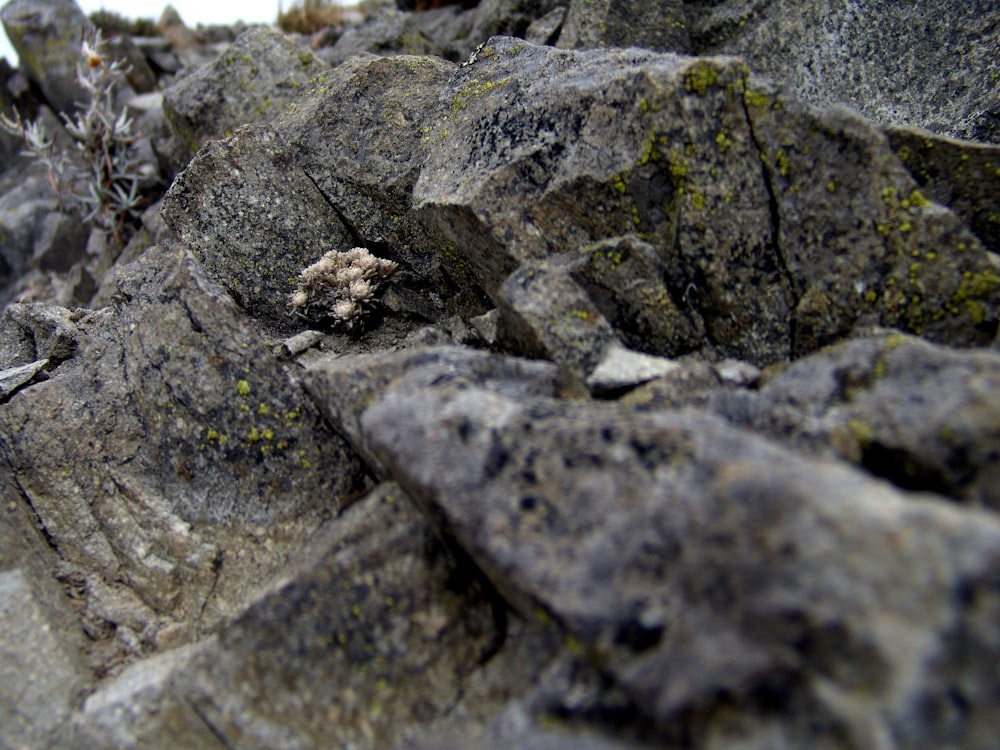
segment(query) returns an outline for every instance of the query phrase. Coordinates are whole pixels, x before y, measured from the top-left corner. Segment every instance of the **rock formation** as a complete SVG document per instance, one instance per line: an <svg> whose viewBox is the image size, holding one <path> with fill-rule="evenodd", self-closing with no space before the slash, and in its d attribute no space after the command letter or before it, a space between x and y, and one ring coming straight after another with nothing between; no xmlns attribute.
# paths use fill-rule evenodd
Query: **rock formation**
<svg viewBox="0 0 1000 750"><path fill-rule="evenodd" d="M932 2L942 23L929 32L915 7L874 2L483 2L376 8L364 22L303 39L268 28L192 30L165 12L161 37L120 41L158 80L116 93L140 126L146 212L114 238L63 212L43 168L12 156L0 181L0 747L189 748L755 748L888 749L993 748L1000 729L1000 395L1000 260L998 256L997 9ZM66 68L33 60L70 60L84 16L74 4L11 0L0 12L25 64L0 78L0 99L57 130L73 80ZM379 284L354 290L365 315L302 314L320 302L292 296L320 259L349 291L357 258L380 265ZM326 301L349 300L336 289L311 289Z"/></svg>

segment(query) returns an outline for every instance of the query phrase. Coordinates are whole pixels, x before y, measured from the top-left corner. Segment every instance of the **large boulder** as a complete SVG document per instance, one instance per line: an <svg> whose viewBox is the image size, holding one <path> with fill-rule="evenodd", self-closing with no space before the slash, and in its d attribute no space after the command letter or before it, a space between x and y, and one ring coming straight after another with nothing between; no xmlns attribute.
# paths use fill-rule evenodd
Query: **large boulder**
<svg viewBox="0 0 1000 750"><path fill-rule="evenodd" d="M402 377L362 415L361 426L382 461L405 488L444 516L446 526L506 600L527 617L540 609L559 624L665 737L703 747L765 746L770 747L875 747L891 738L899 748L992 747L998 727L993 699L1000 684L991 663L1000 647L993 624L998 609L994 592L1000 564L1000 524L991 513L958 509L934 496L905 493L843 465L803 459L708 415L691 412L641 413L614 405L517 398L473 386L425 385Z"/></svg>
<svg viewBox="0 0 1000 750"><path fill-rule="evenodd" d="M413 195L419 216L459 248L487 293L511 310L508 319L523 340L542 342L532 353L554 356L543 340L570 316L596 323L600 316L571 300L573 295L586 297L620 329L616 310L672 322L669 339L644 343L654 353L673 356L702 349L765 364L811 351L861 325L893 325L953 344L988 343L996 332L997 275L991 260L961 221L923 195L879 131L846 110L819 111L798 103L776 85L754 78L737 59L682 58L633 50L563 52L510 39L495 39L453 77L443 95L447 108L429 134L431 145ZM518 300L504 284L519 266L525 273L582 275L581 292L551 296L549 319L518 315ZM640 262L634 250L615 252L593 243L636 234L644 243ZM624 303L622 291L653 269L660 283ZM589 270L577 270L565 257L580 253L589 259ZM613 273L623 260L636 270L617 280Z"/></svg>

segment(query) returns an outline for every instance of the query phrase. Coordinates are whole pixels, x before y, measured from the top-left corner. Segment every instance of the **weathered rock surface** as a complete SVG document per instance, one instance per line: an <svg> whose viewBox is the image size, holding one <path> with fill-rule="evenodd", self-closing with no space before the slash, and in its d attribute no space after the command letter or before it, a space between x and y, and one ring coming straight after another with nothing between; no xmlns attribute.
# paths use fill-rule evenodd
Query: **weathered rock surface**
<svg viewBox="0 0 1000 750"><path fill-rule="evenodd" d="M716 378L691 378L693 368L686 369L687 380L672 375L627 395L628 402L653 411L695 403L757 433L764 434L799 451L848 460L904 488L929 489L970 503L996 508L1000 503L997 480L1000 422L998 403L1000 358L995 351L956 351L895 333L882 334L844 342L792 364L766 381L758 390L723 388Z"/></svg>
<svg viewBox="0 0 1000 750"><path fill-rule="evenodd" d="M688 29L685 3L680 0L663 0L651 3L634 0L579 0L570 3L558 41L561 48L624 47L634 46L665 52L689 53L694 52Z"/></svg>
<svg viewBox="0 0 1000 750"><path fill-rule="evenodd" d="M987 248L995 253L1000 253L1000 145L968 142L941 136L910 127L891 125L884 129L893 149L930 199L947 206L961 217Z"/></svg>
<svg viewBox="0 0 1000 750"><path fill-rule="evenodd" d="M1000 65L993 51L1000 45L999 9L991 2L955 3L943 0L921 3L887 3L875 0L846 3L833 0L775 0L751 3L729 0L722 2L697 2L688 7L689 30L699 54L734 54L744 57L756 72L785 80L796 97L816 105L846 104L877 122L891 122L917 126L946 135L1000 143L1000 97L996 83Z"/></svg>
<svg viewBox="0 0 1000 750"><path fill-rule="evenodd" d="M969 654L996 646L994 588L1000 553L1000 525L991 514L959 511L929 496L909 496L842 466L793 458L774 446L702 414L680 413L639 414L610 405L588 407L550 400L523 401L477 388L411 387L403 380L366 411L360 422L382 459L406 488L444 513L447 527L509 601L526 614L540 606L570 632L665 733L704 746L740 738L776 747L834 747L838 735L857 747L989 746L997 728L990 704L998 684L991 668Z"/></svg>
<svg viewBox="0 0 1000 750"><path fill-rule="evenodd" d="M275 550L293 545L296 536L339 508L359 480L360 466L352 450L328 429L226 296L207 280L188 252L176 246L149 250L122 282L123 303L92 313L10 306L5 315L4 369L47 358L47 379L15 392L0 411L2 458L65 564L77 574L93 600L86 603L98 622L107 621L111 632L135 631L141 649L172 638L186 639L235 611L254 584L270 573Z"/></svg>
<svg viewBox="0 0 1000 750"><path fill-rule="evenodd" d="M164 92L164 112L186 152L187 160L211 139L231 135L240 125L268 120L283 111L299 93L299 89L313 78L321 75L328 68L310 52L297 46L278 31L264 27L248 30L215 61L200 68Z"/></svg>
<svg viewBox="0 0 1000 750"><path fill-rule="evenodd" d="M93 28L75 0L9 0L0 11L0 19L9 38L21 61L22 68L39 86L54 111L73 112L80 95L75 76L81 36L84 30Z"/></svg>
<svg viewBox="0 0 1000 750"><path fill-rule="evenodd" d="M290 41L272 30L190 30L167 11L161 37L137 45L164 90L131 101L166 176L187 163L161 205L151 187L147 214L124 250L91 232L83 257L73 255L44 191L9 192L25 180L10 167L0 177L0 299L17 298L0 316L0 747L427 748L993 749L998 731L1000 589L998 307L995 149L808 103L844 101L878 119L886 112L941 133L988 131L993 7L930 6L945 23L923 35L941 49L924 50L915 8L874 3L713 3L486 0L416 13L377 13L359 26ZM367 300L365 323L344 331L290 316L287 302L301 270L329 252L356 247L400 266L375 292L359 284L350 298ZM13 99L33 112L39 103L23 78ZM926 61L959 83L928 82ZM898 52L913 80L879 59ZM713 53L705 58L659 53L651 48Z"/></svg>

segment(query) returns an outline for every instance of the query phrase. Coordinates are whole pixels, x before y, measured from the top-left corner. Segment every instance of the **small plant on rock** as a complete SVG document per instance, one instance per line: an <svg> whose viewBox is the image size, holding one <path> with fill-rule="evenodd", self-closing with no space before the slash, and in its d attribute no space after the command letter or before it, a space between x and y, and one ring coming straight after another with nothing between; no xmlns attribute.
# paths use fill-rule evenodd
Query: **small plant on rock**
<svg viewBox="0 0 1000 750"><path fill-rule="evenodd" d="M334 251L327 252L320 260L301 271L296 289L290 296L288 305L291 312L299 317L314 323L326 323L348 331L361 330L366 316L374 309L376 303L375 294L380 284L397 270L398 264L389 260L378 258L361 246L344 252Z"/></svg>
<svg viewBox="0 0 1000 750"><path fill-rule="evenodd" d="M82 60L77 64L76 78L89 98L82 110L72 116L61 113L65 129L74 142L66 148L48 134L41 120L25 123L17 111L10 118L0 113L0 128L23 139L25 153L44 165L61 210L80 210L84 220L101 228L120 245L124 240L124 230L128 220L136 216L143 200L139 190L143 164L137 156L135 146L138 136L133 133L133 122L124 111L115 112L114 89L129 71L124 62L110 60L100 51L105 43L98 29L86 35L82 43Z"/></svg>

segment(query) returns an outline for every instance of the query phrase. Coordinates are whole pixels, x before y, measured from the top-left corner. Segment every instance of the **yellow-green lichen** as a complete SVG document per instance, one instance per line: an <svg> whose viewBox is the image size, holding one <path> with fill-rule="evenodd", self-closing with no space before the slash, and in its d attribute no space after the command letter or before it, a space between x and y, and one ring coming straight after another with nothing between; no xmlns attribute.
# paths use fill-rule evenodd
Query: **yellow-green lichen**
<svg viewBox="0 0 1000 750"><path fill-rule="evenodd" d="M926 198L919 189L914 189L911 193L908 200L909 204L916 208L922 210L927 208L931 205L931 201Z"/></svg>
<svg viewBox="0 0 1000 750"><path fill-rule="evenodd" d="M247 397L251 392L251 388L247 380L243 379L237 381L236 386L237 393L242 397Z"/></svg>
<svg viewBox="0 0 1000 750"><path fill-rule="evenodd" d="M512 76L507 76L497 80L482 82L478 79L473 79L456 94L452 101L451 107L453 112L457 112L465 109L467 100L472 97L477 97L489 92L505 84L511 80Z"/></svg>
<svg viewBox="0 0 1000 750"><path fill-rule="evenodd" d="M771 105L771 99L766 94L750 89L746 89L743 93L743 99L746 106L750 107L754 107L758 109L765 110Z"/></svg>
<svg viewBox="0 0 1000 750"><path fill-rule="evenodd" d="M868 448L872 442L873 432L870 426L864 422L858 419L850 419L848 425L857 442L862 449Z"/></svg>
<svg viewBox="0 0 1000 750"><path fill-rule="evenodd" d="M709 88L717 83L719 71L710 63L706 61L698 61L685 71L685 90L689 93L695 93L703 97L707 92Z"/></svg>
<svg viewBox="0 0 1000 750"><path fill-rule="evenodd" d="M775 158L779 173L784 177L788 176L790 172L790 165L787 156L784 151L780 150L776 154Z"/></svg>
<svg viewBox="0 0 1000 750"><path fill-rule="evenodd" d="M722 130L716 135L715 141L720 154L724 153L734 144L729 135L726 130Z"/></svg>
<svg viewBox="0 0 1000 750"><path fill-rule="evenodd" d="M227 436L212 428L207 428L205 438L208 443L217 443L221 445L227 442Z"/></svg>

